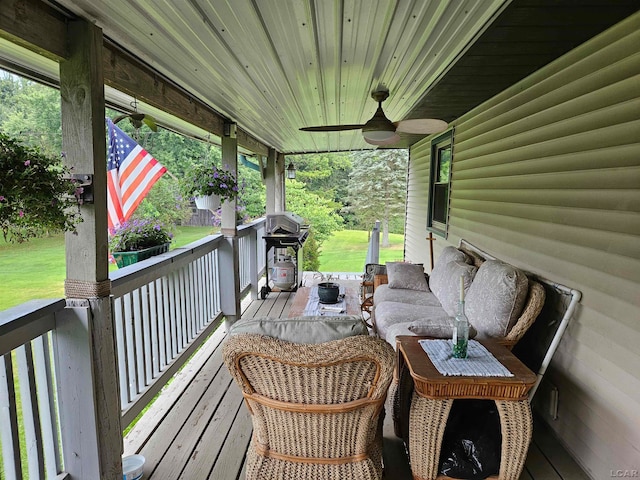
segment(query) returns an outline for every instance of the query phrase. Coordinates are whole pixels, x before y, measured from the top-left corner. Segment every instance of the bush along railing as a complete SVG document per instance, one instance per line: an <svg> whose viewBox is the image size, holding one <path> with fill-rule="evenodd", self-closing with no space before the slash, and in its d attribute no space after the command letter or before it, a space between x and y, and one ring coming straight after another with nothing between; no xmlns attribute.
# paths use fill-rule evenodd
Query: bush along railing
<svg viewBox="0 0 640 480"><path fill-rule="evenodd" d="M74 469L94 478L91 472L99 462L95 429L83 424L77 413L89 409L91 416L100 415L95 410L91 390L93 371L91 312L88 301L74 300L68 306L64 299L54 300L37 300L0 312L0 441L2 445L0 460L0 477L4 479L69 478L61 466L80 462L83 466ZM226 239L220 235L215 235L111 273L111 303L115 334L121 401L121 425L124 429L150 402L172 376L219 325L223 319L222 298L230 282L221 280L220 264L229 260L223 257L229 254ZM264 271L263 219L242 227L239 232L238 261L241 265L243 290L258 293L258 279ZM83 454L65 453L65 434L79 437L76 444L82 446ZM229 314L239 316L239 312Z"/></svg>

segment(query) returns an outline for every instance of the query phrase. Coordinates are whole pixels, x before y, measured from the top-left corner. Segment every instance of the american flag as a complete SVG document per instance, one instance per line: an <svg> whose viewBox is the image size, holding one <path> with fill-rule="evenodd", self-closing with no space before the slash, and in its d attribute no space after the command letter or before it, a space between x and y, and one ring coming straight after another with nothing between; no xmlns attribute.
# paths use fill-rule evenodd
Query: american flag
<svg viewBox="0 0 640 480"><path fill-rule="evenodd" d="M129 218L154 184L167 170L158 161L114 124L112 120L107 118L109 145L108 153L107 190L108 224L110 230L117 227Z"/></svg>

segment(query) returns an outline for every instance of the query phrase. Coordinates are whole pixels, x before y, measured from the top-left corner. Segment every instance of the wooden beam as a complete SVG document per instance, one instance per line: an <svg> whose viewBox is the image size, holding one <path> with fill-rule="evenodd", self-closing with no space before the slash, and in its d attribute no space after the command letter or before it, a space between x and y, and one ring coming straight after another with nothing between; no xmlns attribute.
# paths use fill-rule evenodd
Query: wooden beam
<svg viewBox="0 0 640 480"><path fill-rule="evenodd" d="M68 57L66 45L66 20L63 15L43 2L36 0L0 0L0 37L4 38L28 49L36 52L48 58L58 61Z"/></svg>
<svg viewBox="0 0 640 480"><path fill-rule="evenodd" d="M105 42L103 55L105 83L110 86L134 97L222 138L224 134L224 124L230 120L217 113L210 107L149 68L111 43ZM258 154L267 155L268 147L244 131L238 129L237 134L238 145Z"/></svg>

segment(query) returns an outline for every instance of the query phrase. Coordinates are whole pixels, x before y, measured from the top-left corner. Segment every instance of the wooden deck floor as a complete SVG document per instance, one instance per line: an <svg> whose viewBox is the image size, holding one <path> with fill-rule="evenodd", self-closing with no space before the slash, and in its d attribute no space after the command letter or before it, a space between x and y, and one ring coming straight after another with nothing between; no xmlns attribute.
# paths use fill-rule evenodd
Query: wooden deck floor
<svg viewBox="0 0 640 480"><path fill-rule="evenodd" d="M220 346L225 336L224 327L220 327L165 388L158 398L124 439L124 454L141 453L146 459L144 478L150 480L204 479L231 480L244 478L244 460L251 433L251 420L238 387L233 383L229 373L223 365ZM558 443L543 422L535 421L534 437L521 480L588 480L588 478ZM385 479L408 480L412 478L403 445L394 435L390 414L385 418L384 439ZM271 292L266 299L243 304L243 318L264 316L287 317L294 293L284 292Z"/></svg>

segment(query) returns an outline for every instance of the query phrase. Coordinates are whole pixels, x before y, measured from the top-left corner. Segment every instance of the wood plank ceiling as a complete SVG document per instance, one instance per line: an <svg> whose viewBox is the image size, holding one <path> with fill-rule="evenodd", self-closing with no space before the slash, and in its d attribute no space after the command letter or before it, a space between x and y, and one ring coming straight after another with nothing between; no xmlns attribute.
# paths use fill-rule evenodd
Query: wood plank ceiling
<svg viewBox="0 0 640 480"><path fill-rule="evenodd" d="M301 126L335 124L363 124L377 108L369 93L382 84L391 91L383 109L390 119L419 118L440 118L450 121L638 9L638 0L178 0L52 0L47 2L71 17L76 15L100 25L107 39L141 60L167 79L187 91L256 138L283 153L352 150L372 147L364 142L359 130L336 133L311 133L298 131ZM408 146L423 136L405 135L397 146Z"/></svg>

